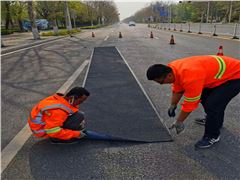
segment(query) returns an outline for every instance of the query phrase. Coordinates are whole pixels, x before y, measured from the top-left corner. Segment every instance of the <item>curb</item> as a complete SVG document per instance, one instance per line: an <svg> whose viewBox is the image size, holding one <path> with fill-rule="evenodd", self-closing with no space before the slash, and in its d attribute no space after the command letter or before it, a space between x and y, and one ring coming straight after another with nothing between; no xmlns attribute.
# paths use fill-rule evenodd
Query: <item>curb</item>
<svg viewBox="0 0 240 180"><path fill-rule="evenodd" d="M12 52L18 50L25 48L27 48L33 46L42 44L53 41L61 39L68 37L70 36L61 36L63 37L51 38L43 40L39 40L36 42L27 44L19 45L5 49L2 49L1 51L1 55L5 55L4 54Z"/></svg>
<svg viewBox="0 0 240 180"><path fill-rule="evenodd" d="M220 34L216 36L215 36L210 33L204 33L200 34L196 32L190 32L192 33L182 31L182 32L175 31L173 30L168 30L168 32L174 32L184 34L194 35L197 36L208 37L218 39L230 40L235 41L239 41L239 39L235 39L230 36L225 36ZM165 29L164 31L166 31Z"/></svg>
<svg viewBox="0 0 240 180"><path fill-rule="evenodd" d="M238 38L233 38L232 36L228 36L219 34L218 36L215 36L210 33L203 33L191 32L175 30L170 29L169 31L169 29L165 29L150 27L150 28L162 31L169 32L184 34L194 35L197 36L208 37L218 39L230 40L235 41L239 41L239 39L237 35L236 37Z"/></svg>

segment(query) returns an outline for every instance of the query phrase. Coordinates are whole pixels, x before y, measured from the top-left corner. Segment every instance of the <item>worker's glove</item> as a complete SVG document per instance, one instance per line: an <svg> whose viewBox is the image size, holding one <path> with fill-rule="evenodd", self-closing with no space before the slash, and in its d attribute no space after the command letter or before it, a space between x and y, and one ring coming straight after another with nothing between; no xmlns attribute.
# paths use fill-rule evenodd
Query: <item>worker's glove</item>
<svg viewBox="0 0 240 180"><path fill-rule="evenodd" d="M175 117L175 111L177 107L178 106L172 105L171 105L168 110L168 116L171 117Z"/></svg>
<svg viewBox="0 0 240 180"><path fill-rule="evenodd" d="M85 128L85 120L83 120L80 124L80 130L84 130Z"/></svg>
<svg viewBox="0 0 240 180"><path fill-rule="evenodd" d="M182 123L184 122L176 121L169 127L170 130L175 128L176 129L176 133L178 134L182 132L185 128L184 124Z"/></svg>
<svg viewBox="0 0 240 180"><path fill-rule="evenodd" d="M80 139L85 137L87 135L82 131L80 131L80 136L78 138Z"/></svg>

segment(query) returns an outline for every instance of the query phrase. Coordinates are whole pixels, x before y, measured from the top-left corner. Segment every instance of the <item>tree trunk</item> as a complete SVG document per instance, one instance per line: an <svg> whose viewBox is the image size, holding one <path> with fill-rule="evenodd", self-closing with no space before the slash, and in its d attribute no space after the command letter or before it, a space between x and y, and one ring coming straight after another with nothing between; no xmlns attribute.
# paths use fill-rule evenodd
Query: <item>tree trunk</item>
<svg viewBox="0 0 240 180"><path fill-rule="evenodd" d="M33 6L32 1L28 1L27 4L28 2L28 13L29 17L32 30L33 38L36 40L40 39L40 36L36 25L34 12L33 11Z"/></svg>
<svg viewBox="0 0 240 180"><path fill-rule="evenodd" d="M19 8L17 12L18 13L17 16L18 25L21 32L23 32L24 31L22 19L24 8L24 4L26 3L22 2L18 2L19 4Z"/></svg>
<svg viewBox="0 0 240 180"><path fill-rule="evenodd" d="M60 2L57 3L53 1L54 2L52 2L48 4L51 8L49 11L49 16L51 20L53 25L53 29L54 35L58 35L58 29L57 14L57 6L58 6Z"/></svg>
<svg viewBox="0 0 240 180"><path fill-rule="evenodd" d="M64 1L65 16L66 26L67 30L70 30L68 31L72 30L72 26L70 17L69 10L68 6L67 1Z"/></svg>
<svg viewBox="0 0 240 180"><path fill-rule="evenodd" d="M5 47L4 43L3 45L3 40L1 38L1 47Z"/></svg>
<svg viewBox="0 0 240 180"><path fill-rule="evenodd" d="M12 19L10 17L10 21L11 27L13 30L14 26Z"/></svg>
<svg viewBox="0 0 240 180"><path fill-rule="evenodd" d="M53 6L53 13L52 11L53 15L53 27L54 35L58 35L58 28L57 21L56 8L55 3Z"/></svg>
<svg viewBox="0 0 240 180"><path fill-rule="evenodd" d="M74 26L75 30L77 28L76 25L75 15L73 18Z"/></svg>
<svg viewBox="0 0 240 180"><path fill-rule="evenodd" d="M58 31L57 20L58 19L54 18L53 23L53 27L54 35L58 35Z"/></svg>
<svg viewBox="0 0 240 180"><path fill-rule="evenodd" d="M25 31L23 29L23 27L21 19L18 19L18 24L21 32Z"/></svg>
<svg viewBox="0 0 240 180"><path fill-rule="evenodd" d="M10 11L10 2L5 2L5 6L7 13L6 14L6 18L5 27L8 31L9 28L9 25L11 20Z"/></svg>
<svg viewBox="0 0 240 180"><path fill-rule="evenodd" d="M10 29L9 28L9 19L6 18L5 27L6 30Z"/></svg>

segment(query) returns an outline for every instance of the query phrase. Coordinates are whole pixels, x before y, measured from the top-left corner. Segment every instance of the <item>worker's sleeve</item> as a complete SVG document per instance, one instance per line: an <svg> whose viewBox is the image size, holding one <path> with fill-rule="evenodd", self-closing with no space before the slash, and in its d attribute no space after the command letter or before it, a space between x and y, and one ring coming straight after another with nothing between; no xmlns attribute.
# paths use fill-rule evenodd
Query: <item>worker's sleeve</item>
<svg viewBox="0 0 240 180"><path fill-rule="evenodd" d="M61 139L66 140L73 138L79 137L80 135L80 131L76 131L62 128L63 124L67 118L68 117L68 113L62 110L56 109L58 110L47 110L48 112L46 116L46 120L45 121L46 125L45 125L44 129L49 137Z"/></svg>
<svg viewBox="0 0 240 180"><path fill-rule="evenodd" d="M204 81L201 79L197 80L195 80L184 85L184 90L182 106L182 110L185 112L191 112L197 108L201 98L201 94L203 89Z"/></svg>
<svg viewBox="0 0 240 180"><path fill-rule="evenodd" d="M172 86L172 92L175 93L179 93L184 91L183 87L182 87L179 85L175 83L173 83Z"/></svg>

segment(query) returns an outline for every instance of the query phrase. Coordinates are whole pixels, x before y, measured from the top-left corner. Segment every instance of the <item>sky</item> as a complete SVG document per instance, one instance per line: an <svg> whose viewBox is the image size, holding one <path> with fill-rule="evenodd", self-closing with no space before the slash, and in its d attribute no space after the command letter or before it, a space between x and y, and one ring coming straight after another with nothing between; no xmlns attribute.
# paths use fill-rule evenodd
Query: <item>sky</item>
<svg viewBox="0 0 240 180"><path fill-rule="evenodd" d="M118 10L120 14L120 20L122 20L132 15L138 11L139 10L147 6L148 3L149 5L151 1L147 2L148 1L142 2L144 1L136 2L129 2L117 1L114 3L116 3Z"/></svg>
<svg viewBox="0 0 240 180"><path fill-rule="evenodd" d="M118 10L120 14L120 20L122 20L132 15L133 15L139 10L147 6L152 2L155 2L152 0L128 0L130 1L124 0L114 0L115 4L116 3ZM175 2L179 0L167 0L169 1L173 1L171 2L175 1Z"/></svg>

